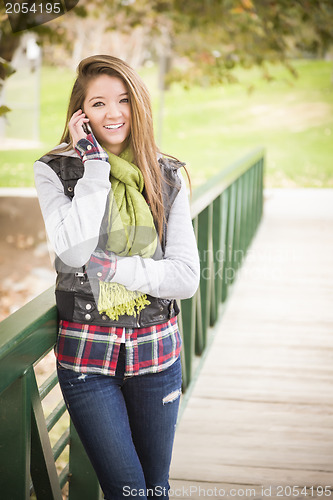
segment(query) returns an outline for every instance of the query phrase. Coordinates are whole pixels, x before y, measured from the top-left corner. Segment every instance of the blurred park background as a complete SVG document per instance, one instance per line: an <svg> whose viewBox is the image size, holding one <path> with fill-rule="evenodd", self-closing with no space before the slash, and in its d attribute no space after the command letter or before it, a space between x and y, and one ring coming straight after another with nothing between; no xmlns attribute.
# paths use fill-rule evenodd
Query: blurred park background
<svg viewBox="0 0 333 500"><path fill-rule="evenodd" d="M113 0L91 2L80 0L72 10L54 20L31 29L13 33L2 3L0 9L1 94L0 98L1 210L1 254L0 269L2 305L0 317L4 317L53 280L52 268L45 241L45 236L35 197L33 174L33 162L58 143L63 129L68 101L78 62L90 54L107 53L123 58L139 72L151 92L158 145L162 151L176 156L187 164L194 188L256 147L263 146L266 150L265 188L333 188L333 112L333 8L331 0L275 0L210 0L189 2L172 0Z"/></svg>

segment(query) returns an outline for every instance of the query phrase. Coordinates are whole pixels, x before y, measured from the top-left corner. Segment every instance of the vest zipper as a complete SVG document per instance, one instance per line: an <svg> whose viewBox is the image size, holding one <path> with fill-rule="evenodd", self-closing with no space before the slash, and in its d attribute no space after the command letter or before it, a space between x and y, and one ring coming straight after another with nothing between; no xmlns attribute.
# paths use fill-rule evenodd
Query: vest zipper
<svg viewBox="0 0 333 500"><path fill-rule="evenodd" d="M139 311L137 315L137 326L139 329L140 325L140 315L141 311Z"/></svg>

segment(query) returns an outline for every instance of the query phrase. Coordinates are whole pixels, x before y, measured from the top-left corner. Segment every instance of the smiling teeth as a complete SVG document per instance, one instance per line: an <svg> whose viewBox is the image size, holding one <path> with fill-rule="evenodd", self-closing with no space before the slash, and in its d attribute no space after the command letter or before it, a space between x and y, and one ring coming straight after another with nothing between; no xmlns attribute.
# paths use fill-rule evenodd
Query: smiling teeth
<svg viewBox="0 0 333 500"><path fill-rule="evenodd" d="M115 125L109 125L105 126L105 128L110 129L115 129L119 128L124 124L119 124Z"/></svg>

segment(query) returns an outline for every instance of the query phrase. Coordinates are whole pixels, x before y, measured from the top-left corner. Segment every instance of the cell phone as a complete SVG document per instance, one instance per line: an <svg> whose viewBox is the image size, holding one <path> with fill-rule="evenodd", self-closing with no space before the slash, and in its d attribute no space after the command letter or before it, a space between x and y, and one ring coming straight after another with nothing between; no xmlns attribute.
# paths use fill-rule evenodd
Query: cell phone
<svg viewBox="0 0 333 500"><path fill-rule="evenodd" d="M83 123L82 127L84 131L87 135L91 133L92 133L90 126L88 123Z"/></svg>

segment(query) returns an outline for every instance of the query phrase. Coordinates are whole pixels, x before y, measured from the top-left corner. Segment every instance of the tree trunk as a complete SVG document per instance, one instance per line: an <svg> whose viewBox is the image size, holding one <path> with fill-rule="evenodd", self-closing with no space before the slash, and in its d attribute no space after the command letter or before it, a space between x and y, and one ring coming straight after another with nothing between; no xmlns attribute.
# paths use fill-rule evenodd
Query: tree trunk
<svg viewBox="0 0 333 500"><path fill-rule="evenodd" d="M19 35L21 34L14 34L9 31L10 30L4 29L1 36L0 41L0 57L4 59L9 62L12 61L16 48L19 46L21 36Z"/></svg>
<svg viewBox="0 0 333 500"><path fill-rule="evenodd" d="M7 33L7 29L4 29L1 35L0 40L0 58L4 59L7 62L11 62L16 50L19 45L21 37L16 34L11 33ZM3 64L0 59L0 89L3 83L3 82L7 77L8 75Z"/></svg>

